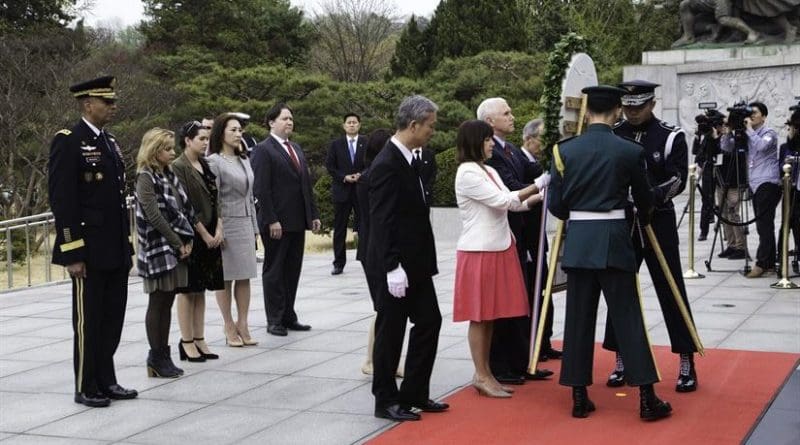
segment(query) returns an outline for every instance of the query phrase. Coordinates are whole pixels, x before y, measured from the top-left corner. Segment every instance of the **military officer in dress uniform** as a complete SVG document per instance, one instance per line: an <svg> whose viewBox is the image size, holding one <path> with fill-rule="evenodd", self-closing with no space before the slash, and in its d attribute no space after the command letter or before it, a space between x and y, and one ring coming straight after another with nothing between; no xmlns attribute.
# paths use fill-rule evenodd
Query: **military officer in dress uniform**
<svg viewBox="0 0 800 445"><path fill-rule="evenodd" d="M628 200L629 190L641 215L641 222L646 224L654 198L645 173L645 153L641 146L614 135L611 126L618 118L621 110L620 97L625 90L609 86L585 87L582 92L587 94L588 126L584 134L561 142L554 147L548 208L557 217L568 222L562 261L562 266L568 275L562 370L559 383L573 388L573 417L586 418L596 407L589 398L586 387L592 384L592 369L597 307L601 289L606 300L610 319L617 327L619 347L628 364L628 383L640 387L640 417L645 420L655 420L669 415L672 406L656 397L653 385L659 378L646 332L636 280L637 262L625 209L631 205Z"/></svg>
<svg viewBox="0 0 800 445"><path fill-rule="evenodd" d="M74 345L75 402L92 407L107 407L112 399L131 399L137 397L137 391L119 386L115 375L113 357L119 343L126 308L128 273L131 267L132 246L129 239L129 223L124 192L125 184L124 168L121 151L114 137L102 128L113 118L116 111L115 79L109 75L69 87L79 104L82 115L81 120L70 129L60 130L52 141L48 166L48 188L50 205L55 218L56 236L52 262L66 267L72 280Z"/></svg>
<svg viewBox="0 0 800 445"><path fill-rule="evenodd" d="M628 92L621 98L625 119L613 128L617 135L634 140L645 147L648 178L654 189L655 202L651 225L663 252L684 303L691 317L691 311L684 283L679 251L679 244L673 198L685 189L688 165L688 150L684 132L681 128L670 125L654 116L655 95L654 91L658 84L640 80L631 80L618 85ZM652 247L647 244L642 227L640 224L633 232L639 265L644 258L653 282L667 328L673 352L680 355L679 374L676 385L676 392L692 392L698 387L693 355L697 350L692 340L689 329L679 310L670 287ZM617 353L615 370L610 374L607 384L613 387L622 386L626 381L624 356ZM618 352L613 323L607 323L603 348Z"/></svg>

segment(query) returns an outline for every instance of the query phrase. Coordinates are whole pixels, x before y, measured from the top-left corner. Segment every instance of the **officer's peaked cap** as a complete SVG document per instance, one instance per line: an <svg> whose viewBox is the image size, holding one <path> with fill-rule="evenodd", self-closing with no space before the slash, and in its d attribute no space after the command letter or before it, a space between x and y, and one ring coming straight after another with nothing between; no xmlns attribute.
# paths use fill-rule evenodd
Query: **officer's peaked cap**
<svg viewBox="0 0 800 445"><path fill-rule="evenodd" d="M640 106L645 104L646 102L655 98L655 89L661 85L643 80L631 80L629 81L625 81L619 84L619 87L626 90L626 94L622 98L622 104L625 106Z"/></svg>
<svg viewBox="0 0 800 445"><path fill-rule="evenodd" d="M71 86L69 90L77 100L78 99L89 97L95 97L107 99L116 99L115 87L116 81L115 77L111 76L105 76L79 83Z"/></svg>

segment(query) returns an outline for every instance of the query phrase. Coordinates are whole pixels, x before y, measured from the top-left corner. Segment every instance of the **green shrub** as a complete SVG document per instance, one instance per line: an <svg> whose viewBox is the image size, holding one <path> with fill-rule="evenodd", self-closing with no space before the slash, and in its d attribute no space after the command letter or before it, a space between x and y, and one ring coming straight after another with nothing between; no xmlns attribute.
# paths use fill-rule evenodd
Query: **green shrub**
<svg viewBox="0 0 800 445"><path fill-rule="evenodd" d="M437 154L436 159L438 171L433 193L433 205L440 207L456 207L455 190L454 192L455 176L458 165L455 158L456 152L455 146Z"/></svg>
<svg viewBox="0 0 800 445"><path fill-rule="evenodd" d="M321 233L331 235L334 223L334 208L331 189L332 185L332 178L328 173L320 175L314 186L313 190L321 221Z"/></svg>

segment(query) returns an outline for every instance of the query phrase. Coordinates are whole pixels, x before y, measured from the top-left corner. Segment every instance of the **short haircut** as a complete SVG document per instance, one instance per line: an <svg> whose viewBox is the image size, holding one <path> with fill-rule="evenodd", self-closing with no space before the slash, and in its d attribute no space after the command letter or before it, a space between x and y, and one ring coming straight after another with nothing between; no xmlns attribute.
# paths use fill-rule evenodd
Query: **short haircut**
<svg viewBox="0 0 800 445"><path fill-rule="evenodd" d="M361 120L361 117L357 114L353 112L349 112L343 116L343 123L346 122L349 117L355 117L360 124Z"/></svg>
<svg viewBox="0 0 800 445"><path fill-rule="evenodd" d="M767 106L763 103L758 101L754 101L749 104L750 107L758 108L759 110L763 116L767 116L768 114L768 110Z"/></svg>
<svg viewBox="0 0 800 445"><path fill-rule="evenodd" d="M364 164L368 167L372 161L383 148L392 135L392 130L385 128L380 128L372 131L368 136L364 158Z"/></svg>
<svg viewBox="0 0 800 445"><path fill-rule="evenodd" d="M501 105L507 104L507 102L504 98L498 97L494 97L492 98L488 98L481 102L477 109L476 115L479 120L485 121L489 117L497 113Z"/></svg>
<svg viewBox="0 0 800 445"><path fill-rule="evenodd" d="M620 99L612 100L602 97L595 97L589 96L587 99L587 109L591 112L597 114L607 114L617 109L622 107ZM644 104L639 106L640 107L644 106Z"/></svg>
<svg viewBox="0 0 800 445"><path fill-rule="evenodd" d="M209 153L219 153L222 151L225 129L229 121L234 120L241 125L240 120L232 113L223 113L215 118L214 122L209 140ZM246 157L246 152L242 149L240 145L234 148L234 153L240 157Z"/></svg>
<svg viewBox="0 0 800 445"><path fill-rule="evenodd" d="M198 121L188 121L180 128L177 134L177 144L181 149L185 149L186 145L185 138L194 139L198 135L201 130L210 130L210 128L202 126L202 123Z"/></svg>
<svg viewBox="0 0 800 445"><path fill-rule="evenodd" d="M293 116L293 111L287 104L283 102L277 103L266 112L264 124L269 127L269 122L276 120L280 115L284 109L288 110Z"/></svg>
<svg viewBox="0 0 800 445"><path fill-rule="evenodd" d="M528 139L533 138L540 135L542 131L543 127L544 119L538 118L530 121L523 127L522 136L524 141Z"/></svg>
<svg viewBox="0 0 800 445"><path fill-rule="evenodd" d="M395 126L397 130L403 130L409 127L412 121L423 122L432 114L438 111L438 106L431 100L421 95L415 95L404 98L398 108L395 119Z"/></svg>
<svg viewBox="0 0 800 445"><path fill-rule="evenodd" d="M175 135L172 131L157 127L147 131L143 136L142 141L136 159L137 171L141 171L148 168L159 171L163 169L156 159L159 151L174 148L175 144Z"/></svg>
<svg viewBox="0 0 800 445"><path fill-rule="evenodd" d="M482 120L469 120L462 123L459 127L456 140L457 152L457 159L458 163L471 162L483 162L485 158L484 153L484 144L485 140L492 137L493 133L493 129L489 124Z"/></svg>

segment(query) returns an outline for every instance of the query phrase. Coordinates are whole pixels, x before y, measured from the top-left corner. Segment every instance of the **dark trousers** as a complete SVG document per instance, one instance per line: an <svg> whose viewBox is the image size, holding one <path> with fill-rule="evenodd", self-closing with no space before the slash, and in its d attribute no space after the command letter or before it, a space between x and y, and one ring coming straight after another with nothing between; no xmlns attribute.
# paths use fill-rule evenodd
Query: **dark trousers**
<svg viewBox="0 0 800 445"><path fill-rule="evenodd" d="M492 343L491 341L489 362L492 373L496 375L511 373L520 375L527 371L530 339L530 332L531 320L530 316L497 319L493 322ZM517 241L516 248L521 264L526 264L527 252L524 245L524 241L520 241L521 235L515 234ZM527 268L522 268L523 276L527 287L528 279ZM531 302L529 290L529 303Z"/></svg>
<svg viewBox="0 0 800 445"><path fill-rule="evenodd" d="M87 266L87 278L72 278L73 311L72 316L74 339L74 356L75 388L76 392L95 393L117 383L114 367L113 356L119 344L124 320L127 298L128 268L124 267L112 270L98 270Z"/></svg>
<svg viewBox="0 0 800 445"><path fill-rule="evenodd" d="M334 219L333 242L334 256L333 266L343 268L346 263L346 256L345 245L348 221L351 211L354 213L354 231L358 231L359 209L354 192L350 199L344 202L334 202L334 209L335 212Z"/></svg>
<svg viewBox="0 0 800 445"><path fill-rule="evenodd" d="M293 232L283 231L281 239L272 239L267 232L261 234L262 241L265 247L265 256L262 268L262 281L266 316L268 325L279 325L288 326L298 321L294 307L301 270L304 251L305 231Z"/></svg>
<svg viewBox="0 0 800 445"><path fill-rule="evenodd" d="M709 230L710 225L714 219L715 195L715 187L716 183L714 177L714 169L713 165L707 165L703 170L701 181L701 204L700 229L701 235L707 235Z"/></svg>
<svg viewBox="0 0 800 445"><path fill-rule="evenodd" d="M626 366L626 380L632 385L637 386L655 383L659 378L646 332L634 273L613 269L600 270L580 269L568 269L565 331L560 384L568 386L587 386L592 384L592 376L595 330L599 297L601 290L608 306L608 313L612 323L617 327L617 341Z"/></svg>
<svg viewBox="0 0 800 445"><path fill-rule="evenodd" d="M640 243L634 242L637 249L637 256L640 265L643 258L647 265L662 312L665 324L667 328L673 353L692 353L696 351L689 329L681 314L670 287L656 256L655 252L649 245L642 250ZM691 318L691 310L684 282L680 258L678 235L676 226L674 209L663 209L658 209L653 213L651 225L679 291L681 297ZM607 316L605 336L603 346L607 350L618 351L616 327Z"/></svg>
<svg viewBox="0 0 800 445"><path fill-rule="evenodd" d="M757 217L755 224L759 238L759 242L756 254L756 265L764 269L774 269L776 261L776 244L774 223L776 208L780 202L781 196L781 189L777 184L765 183L760 185L753 195L753 203L754 211Z"/></svg>
<svg viewBox="0 0 800 445"><path fill-rule="evenodd" d="M800 257L800 192L793 187L790 191L789 228L790 240L787 246L787 255L789 261L797 261ZM785 217L782 212L781 225L778 230L778 242L777 247L778 259L778 263L782 265L783 221ZM782 278L782 266L778 270L778 276ZM794 256L788 254L794 249ZM788 271L791 276L792 272L790 268Z"/></svg>
<svg viewBox="0 0 800 445"><path fill-rule="evenodd" d="M430 379L435 359L442 319L432 279L428 278L421 282L412 284L408 289L405 298L395 298L389 294L384 283L381 292L386 294L379 296L382 300L376 317L373 359L373 375L372 392L375 397L376 407L381 408L396 403L418 404L429 400ZM399 389L396 384L395 375L400 359L407 320L414 324L410 331L403 381Z"/></svg>

